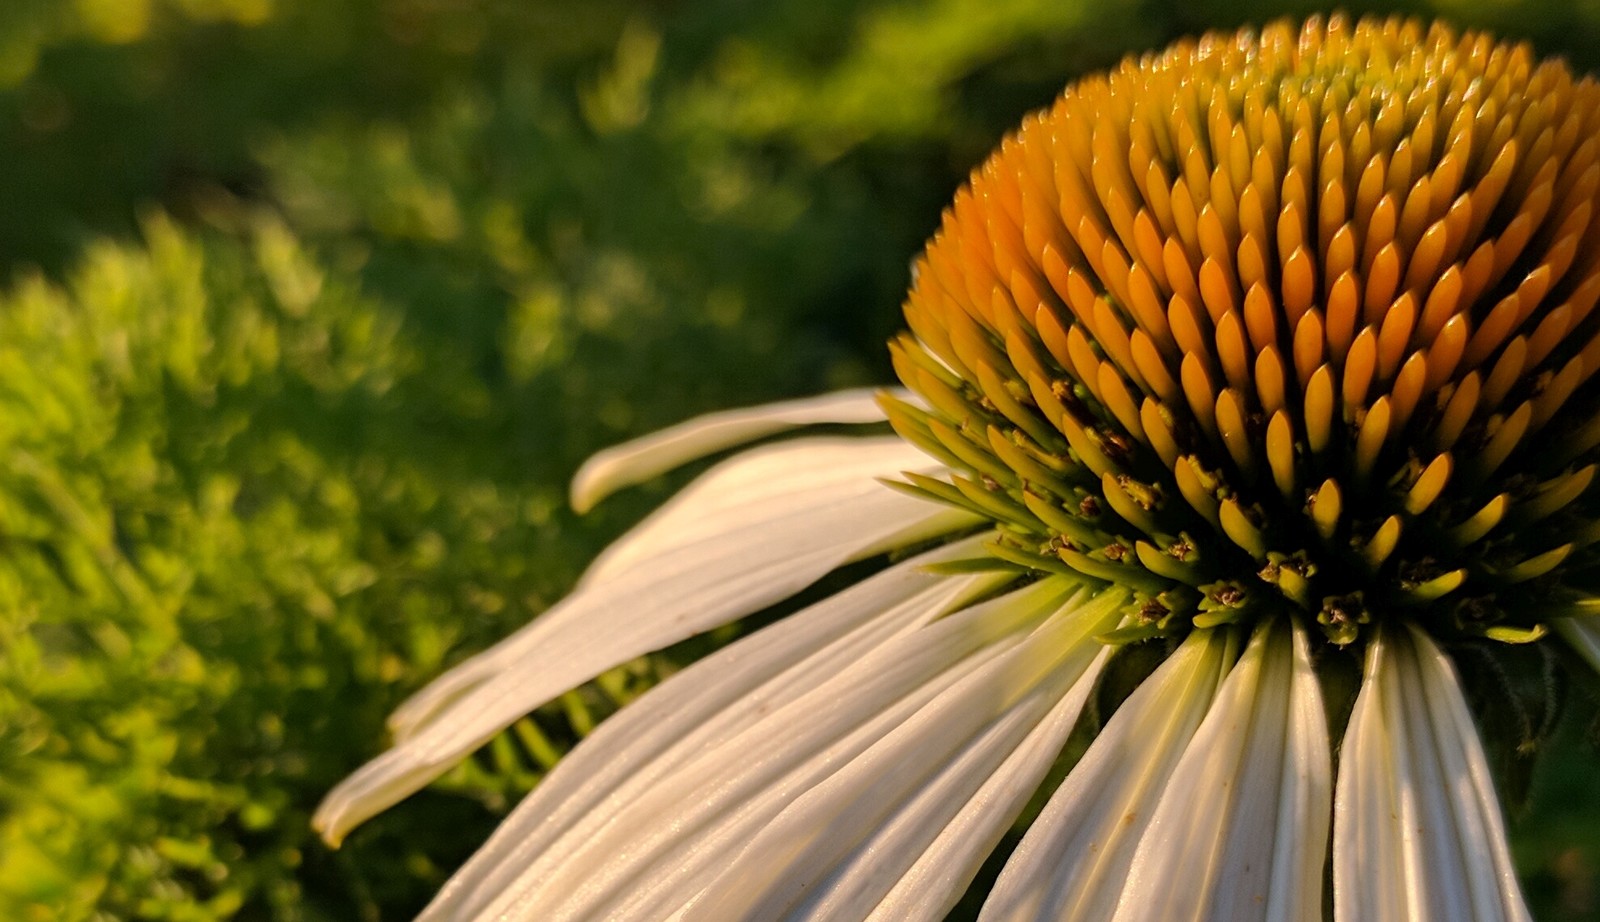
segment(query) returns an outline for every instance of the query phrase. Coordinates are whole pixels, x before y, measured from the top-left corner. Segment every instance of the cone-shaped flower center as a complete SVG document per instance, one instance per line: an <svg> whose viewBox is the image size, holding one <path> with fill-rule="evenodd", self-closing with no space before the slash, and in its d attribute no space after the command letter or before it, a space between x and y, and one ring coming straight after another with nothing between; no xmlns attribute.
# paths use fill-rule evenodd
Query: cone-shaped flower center
<svg viewBox="0 0 1600 922"><path fill-rule="evenodd" d="M995 557L1034 570L1068 569L1139 592L1131 638L1302 610L1342 645L1382 618L1413 617L1434 631L1526 640L1542 631L1532 613L1559 614L1571 588L1591 579L1597 516L1587 494L1600 433L1591 378L1600 367L1600 85L1522 47L1406 20L1350 22L1336 18L1181 43L1070 87L1050 110L1035 115L970 177L920 261L905 309L911 332L892 345L899 376L928 406L891 405L895 428L955 469L949 481L915 478L907 487L984 513L999 525Z"/></svg>

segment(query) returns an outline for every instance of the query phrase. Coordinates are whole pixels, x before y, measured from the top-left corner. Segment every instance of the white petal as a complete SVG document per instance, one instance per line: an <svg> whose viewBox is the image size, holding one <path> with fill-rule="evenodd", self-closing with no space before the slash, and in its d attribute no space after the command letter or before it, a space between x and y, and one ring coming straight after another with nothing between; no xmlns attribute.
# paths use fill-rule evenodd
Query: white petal
<svg viewBox="0 0 1600 922"><path fill-rule="evenodd" d="M1370 642L1366 654L1366 673L1343 739L1335 791L1334 850L1335 918L1341 922L1378 918L1406 919L1407 907L1407 880L1401 862L1402 826L1399 789L1410 780L1395 777L1403 768L1403 747L1397 746L1398 736L1405 729L1392 723L1390 702L1398 693L1392 660L1398 656L1390 648L1390 636L1381 634Z"/></svg>
<svg viewBox="0 0 1600 922"><path fill-rule="evenodd" d="M872 922L945 919L1043 781L1065 745L1112 652L1109 648L1100 651L1093 663L1007 760L985 781L897 880L867 918ZM902 828L923 821L922 804L913 804L862 848L850 869L829 884L843 902L857 890L856 878L872 873L880 840L891 843L903 835ZM831 899L818 905L814 918L843 918L843 913L829 913L834 904ZM930 787L923 799L944 797L941 788Z"/></svg>
<svg viewBox="0 0 1600 922"><path fill-rule="evenodd" d="M1550 627L1564 639L1596 670L1600 670L1600 619L1593 616L1563 617L1550 619Z"/></svg>
<svg viewBox="0 0 1600 922"><path fill-rule="evenodd" d="M1230 632L1196 631L1124 702L1045 807L1005 866L981 913L980 920L1079 920L1104 922L1114 911L1140 836L1189 741L1203 719L1223 673L1231 663L1235 650Z"/></svg>
<svg viewBox="0 0 1600 922"><path fill-rule="evenodd" d="M927 564L973 553L982 537L958 542L903 562L729 646L679 672L606 721L569 753L499 827L468 863L453 876L418 921L471 915L557 837L581 820L598 822L639 797L641 792L692 757L718 745L773 711L832 677L894 635L932 619L965 594L992 584L993 577L938 577L923 570Z"/></svg>
<svg viewBox="0 0 1600 922"><path fill-rule="evenodd" d="M397 711L400 743L341 783L325 800L314 822L332 842L359 822L415 791L527 712L604 670L784 599L885 538L932 519L948 521L938 507L895 492L868 478L817 477L800 490L750 503L725 519L723 531L688 544L669 547L647 562L581 588L518 633L446 674ZM901 466L916 450L892 439L802 440L781 445L784 469L799 471L837 465ZM777 447L763 450L755 463L767 463Z"/></svg>
<svg viewBox="0 0 1600 922"><path fill-rule="evenodd" d="M525 867L475 918L553 922L564 919L652 920L667 917L699 893L756 832L796 798L854 759L929 703L1018 644L1026 632L1061 604L1063 585L1050 580L935 621L869 651L806 694L768 712L763 719L677 767L619 810L592 819L586 816Z"/></svg>
<svg viewBox="0 0 1600 922"><path fill-rule="evenodd" d="M897 871L909 867L951 818L1094 662L1102 647L1092 638L1112 628L1128 595L1112 589L1092 600L1083 592L1023 642L929 704L862 755L790 804L721 872L695 904L688 918L710 920L761 920L783 918L861 918L893 883ZM854 859L858 872L888 876L876 885L857 877L852 892L835 891L835 873ZM879 836L889 822L896 821L898 836Z"/></svg>
<svg viewBox="0 0 1600 922"><path fill-rule="evenodd" d="M1259 628L1242 658L1225 680L1215 703L1190 743L1139 844L1114 922L1157 922L1222 919L1232 922L1321 922L1324 860L1328 848L1332 787L1330 747L1320 691L1303 632L1296 623L1281 623Z"/></svg>
<svg viewBox="0 0 1600 922"><path fill-rule="evenodd" d="M618 490L639 483L707 455L797 427L822 424L864 424L885 422L886 417L877 401L881 389L863 388L813 397L707 414L604 450L587 459L575 476L570 490L571 504L580 514Z"/></svg>
<svg viewBox="0 0 1600 922"><path fill-rule="evenodd" d="M776 527L801 498L812 497L824 503L841 490L849 495L867 488L873 481L894 477L907 470L936 475L942 471L919 450L894 436L866 438L820 437L797 439L746 451L710 469L598 555L582 577L580 588L621 575L683 547L693 546L762 521ZM862 557L913 541L894 542L898 535L889 532L874 545L863 545L856 553ZM966 522L974 517L950 508L924 504L931 517L938 511Z"/></svg>
<svg viewBox="0 0 1600 922"><path fill-rule="evenodd" d="M1501 814L1479 739L1451 664L1424 633L1386 630L1369 643L1363 684L1345 736L1335 797L1334 885L1336 919L1345 922L1373 919L1411 920L1456 919L1478 922L1529 919L1508 852Z"/></svg>
<svg viewBox="0 0 1600 922"><path fill-rule="evenodd" d="M398 740L404 740L456 699L491 676L527 658L544 640L565 608L590 608L574 601L595 584L630 577L637 583L643 570L665 574L704 554L736 573L743 571L743 545L755 530L758 546L767 549L767 565L787 562L786 529L794 529L802 552L836 545L844 536L826 529L828 521L849 517L851 501L861 496L886 503L875 479L900 471L906 463L926 460L897 438L876 439L804 439L752 450L714 467L601 554L568 598L504 641L454 667L402 704L391 716L390 725ZM932 519L937 526L947 514L928 504L899 504L891 507L904 512L913 528ZM781 589L760 605L771 604L794 590ZM803 579L802 586L821 575L823 570ZM846 559L874 548L856 548Z"/></svg>
<svg viewBox="0 0 1600 922"><path fill-rule="evenodd" d="M473 918L483 921L520 920L527 922L570 922L605 919L620 922L646 922L684 908L756 832L794 798L905 721L934 698L1003 651L999 648L980 652L951 665L901 697L860 715L867 722L848 726L846 735L817 748L785 745L786 739L766 739L763 751L729 746L691 765L697 772L681 771L634 803L593 840L565 837Z"/></svg>

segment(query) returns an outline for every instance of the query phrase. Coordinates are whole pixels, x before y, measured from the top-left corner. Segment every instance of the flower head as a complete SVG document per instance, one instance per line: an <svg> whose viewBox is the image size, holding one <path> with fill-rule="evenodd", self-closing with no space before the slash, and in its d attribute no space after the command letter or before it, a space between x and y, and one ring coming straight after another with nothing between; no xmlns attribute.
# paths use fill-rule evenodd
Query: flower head
<svg viewBox="0 0 1600 922"><path fill-rule="evenodd" d="M1350 24L1338 19L1184 43L1077 84L1005 142L959 194L922 261L905 311L911 331L894 344L899 375L928 405L890 407L898 431L960 472L950 486L919 483L921 491L996 517L1010 526L992 552L1037 567L1060 567L1140 589L1147 602L1130 637L1305 612L1334 644L1351 644L1378 624L1409 620L1434 630L1531 640L1557 600L1595 536L1592 504L1573 505L1591 483L1600 422L1581 388L1600 367L1600 342L1590 317L1600 292L1594 212L1600 181L1600 87L1519 47L1401 19Z"/></svg>
<svg viewBox="0 0 1600 922"><path fill-rule="evenodd" d="M1591 488L1600 429L1591 377L1600 366L1600 248L1600 86L1519 47L1412 21L1332 19L1184 42L1073 85L972 174L917 267L893 361L906 390L880 397L860 391L707 417L600 455L578 475L575 506L692 458L801 425L889 421L900 436L803 437L750 450L718 465L607 552L566 600L518 634L445 675L395 714L396 746L330 794L316 821L331 840L428 781L532 707L618 663L787 598L846 561L890 555L881 571L687 668L598 728L531 794L425 912L425 919L939 919L949 910L1043 782L1110 671L1140 677L1015 848L985 904L984 919L1318 919L1516 919L1526 918L1483 749L1448 651L1454 643L1546 643L1549 628L1600 666L1592 545L1600 535ZM1352 702L1331 693L1342 670L1361 676ZM1156 654L1153 672L1123 669L1131 651Z"/></svg>

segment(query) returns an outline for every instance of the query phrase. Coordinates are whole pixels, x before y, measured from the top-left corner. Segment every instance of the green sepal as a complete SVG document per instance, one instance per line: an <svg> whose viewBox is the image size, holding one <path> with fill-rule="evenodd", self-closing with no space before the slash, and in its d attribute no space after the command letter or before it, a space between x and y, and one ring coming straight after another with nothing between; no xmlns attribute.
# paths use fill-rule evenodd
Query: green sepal
<svg viewBox="0 0 1600 922"><path fill-rule="evenodd" d="M1228 624L1239 624L1244 620L1246 612L1240 609L1220 608L1211 611L1198 613L1193 617L1192 622L1195 627L1201 629L1209 629Z"/></svg>
<svg viewBox="0 0 1600 922"><path fill-rule="evenodd" d="M953 576L1004 571L1023 573L1030 569L996 556L987 555L981 557L965 558L926 564L919 567L921 571L932 575Z"/></svg>
<svg viewBox="0 0 1600 922"><path fill-rule="evenodd" d="M1028 531L1043 532L1043 526L1005 492L998 490L991 490L968 478L953 474L950 481L956 490L992 519L1017 525Z"/></svg>
<svg viewBox="0 0 1600 922"><path fill-rule="evenodd" d="M1111 538L1085 521L1057 505L1052 500L1025 489L1023 493L1024 506L1049 529L1081 547L1099 546L1110 542Z"/></svg>
<svg viewBox="0 0 1600 922"><path fill-rule="evenodd" d="M992 416L983 411L962 392L966 389L953 387L936 376L919 376L915 382L904 382L918 393L943 417L961 423L976 419L987 422L992 420Z"/></svg>
<svg viewBox="0 0 1600 922"><path fill-rule="evenodd" d="M1509 497L1503 493L1492 499L1466 520L1448 531L1445 539L1457 548L1462 548L1474 543L1486 536L1504 517L1510 505Z"/></svg>
<svg viewBox="0 0 1600 922"><path fill-rule="evenodd" d="M1063 563L1060 559L1026 551L1006 544L998 540L985 542L984 548L999 559L1031 570L1079 577L1084 575Z"/></svg>
<svg viewBox="0 0 1600 922"><path fill-rule="evenodd" d="M936 418L930 418L927 422L928 430L948 451L961 461L957 467L991 479L997 483L1009 487L1019 487L1021 482L1016 472L1002 463L989 451L977 446L960 431Z"/></svg>
<svg viewBox="0 0 1600 922"><path fill-rule="evenodd" d="M1370 571L1378 571L1393 552L1399 541L1403 527L1401 517L1390 515L1366 542L1358 549L1362 560Z"/></svg>
<svg viewBox="0 0 1600 922"><path fill-rule="evenodd" d="M885 395L879 398L879 404L883 409L894 432L948 467L957 468L962 467L960 459L950 452L932 433L927 424L929 417L925 412L890 395Z"/></svg>
<svg viewBox="0 0 1600 922"><path fill-rule="evenodd" d="M1251 517L1264 518L1257 506L1248 511L1232 496L1220 502L1218 516L1223 531L1232 542L1258 561L1267 560L1268 542L1262 529Z"/></svg>
<svg viewBox="0 0 1600 922"><path fill-rule="evenodd" d="M1316 617L1317 624L1332 643L1342 647L1351 644L1360 636L1361 628L1371 622L1371 614L1365 606L1364 593L1358 591L1344 596L1328 596L1324 598L1322 606Z"/></svg>
<svg viewBox="0 0 1600 922"><path fill-rule="evenodd" d="M1195 627L1204 629L1245 622L1256 604L1252 594L1242 585L1229 579L1201 586L1201 597L1198 603L1198 612L1191 618Z"/></svg>
<svg viewBox="0 0 1600 922"><path fill-rule="evenodd" d="M1311 592L1310 578L1316 574L1318 567L1302 552L1284 554L1280 552L1268 552L1267 563L1257 574L1262 580L1277 587L1282 594L1301 607L1308 610L1314 608L1314 598Z"/></svg>
<svg viewBox="0 0 1600 922"><path fill-rule="evenodd" d="M977 513L982 511L975 508L951 486L942 482L916 475L928 483L914 483L886 477L878 478L879 482L892 489L918 499L932 501Z"/></svg>
<svg viewBox="0 0 1600 922"><path fill-rule="evenodd" d="M1105 646L1119 647L1142 642L1166 635L1170 632L1158 623L1145 623L1125 626L1097 636L1095 640Z"/></svg>
<svg viewBox="0 0 1600 922"><path fill-rule="evenodd" d="M1503 585L1510 585L1535 579L1548 573L1557 567L1570 555L1574 548L1574 544L1568 543L1524 560L1509 567L1489 570L1487 574L1492 580Z"/></svg>
<svg viewBox="0 0 1600 922"><path fill-rule="evenodd" d="M1200 550L1190 539L1187 533L1182 533L1177 542L1163 549L1143 540L1135 542L1134 549L1141 563L1150 571L1174 581L1198 588L1212 581L1212 574L1203 564ZM1173 555L1172 548L1181 545L1187 549L1182 560Z"/></svg>
<svg viewBox="0 0 1600 922"><path fill-rule="evenodd" d="M1549 479L1537 485L1531 494L1514 505L1507 520L1509 526L1519 528L1532 524L1567 508L1586 492L1594 479L1596 467L1593 463L1574 471L1570 471Z"/></svg>
<svg viewBox="0 0 1600 922"><path fill-rule="evenodd" d="M1080 574L1153 594L1158 593L1170 585L1168 581L1135 563L1118 563L1107 560L1100 560L1063 547L1057 554L1065 564Z"/></svg>
<svg viewBox="0 0 1600 922"><path fill-rule="evenodd" d="M1020 477L1025 489L1032 487L1058 497L1069 495L1072 491L1071 485L1054 471L1038 460L1036 455L1022 448L1016 440L1022 433L1015 433L1010 437L998 427L992 426L987 430L991 447L997 457Z"/></svg>
<svg viewBox="0 0 1600 922"><path fill-rule="evenodd" d="M1407 601L1422 603L1434 601L1460 588L1467 578L1467 572L1464 568L1450 571L1414 585L1402 585L1400 591Z"/></svg>
<svg viewBox="0 0 1600 922"><path fill-rule="evenodd" d="M955 388L962 385L961 378L945 367L940 361L929 355L925 347L910 332L901 332L889 343L892 356L897 351L903 354L904 358L926 373L930 374L948 387ZM900 375L902 381L906 376Z"/></svg>
<svg viewBox="0 0 1600 922"><path fill-rule="evenodd" d="M1506 644L1515 645L1527 644L1541 639L1548 634L1548 628L1543 624L1537 624L1527 627L1522 627L1502 624L1486 627L1480 633L1484 638Z"/></svg>

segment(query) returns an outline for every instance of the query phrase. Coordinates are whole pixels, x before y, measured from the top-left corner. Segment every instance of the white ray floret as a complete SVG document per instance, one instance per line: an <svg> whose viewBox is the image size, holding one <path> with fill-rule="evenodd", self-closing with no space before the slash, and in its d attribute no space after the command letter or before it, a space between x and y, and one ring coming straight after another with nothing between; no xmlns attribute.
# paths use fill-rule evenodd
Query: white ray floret
<svg viewBox="0 0 1600 922"><path fill-rule="evenodd" d="M1124 702L1030 828L995 884L979 918L985 922L1045 922L1104 922L1114 913L1140 838L1189 743L1206 714L1221 679L1233 661L1237 645L1230 630L1195 632Z"/></svg>
<svg viewBox="0 0 1600 922"><path fill-rule="evenodd" d="M933 812L919 803L892 819L876 837L859 847L850 864L828 882L826 894L814 901L812 919L862 918L875 922L943 919L955 905L988 856L1039 787L1067 741L1112 652L1104 648L1070 690L1007 760L990 774L977 791L959 800L960 808L904 871L896 866L881 869L878 855L908 838L907 828L927 824ZM859 912L868 885L882 890L886 882L892 885L870 913ZM931 786L918 797L924 802L942 796L942 789Z"/></svg>
<svg viewBox="0 0 1600 922"><path fill-rule="evenodd" d="M691 461L771 435L804 426L830 424L867 424L884 422L887 418L877 402L882 388L863 388L706 414L596 453L584 463L572 480L570 491L571 505L579 512L587 511L606 496L628 486L644 482ZM910 395L897 389L896 396L904 400Z"/></svg>
<svg viewBox="0 0 1600 922"><path fill-rule="evenodd" d="M803 439L757 449L732 459L703 476L706 481L747 480L751 467L765 472L765 490L749 490L740 506L708 510L694 538L671 543L606 577L588 583L508 639L456 667L406 703L394 718L398 745L341 783L327 798L314 821L327 838L337 841L348 829L421 787L527 712L606 669L785 599L843 563L880 550L887 539L955 524L947 512L883 487L875 478L927 465L926 457L896 438L844 439ZM678 515L694 518L694 506L676 506Z"/></svg>
<svg viewBox="0 0 1600 922"><path fill-rule="evenodd" d="M645 567L682 549L741 534L755 525L781 535L782 529L797 527L803 541L807 522L825 522L840 512L821 507L814 518L805 510L804 501L836 507L849 505L858 495L877 499L873 480L899 476L905 469L935 474L942 470L919 451L892 437L808 437L751 449L709 470L599 554L578 583L581 590ZM912 516L899 530L869 524L870 543L851 537L854 557L863 557L919 541L977 518L966 513L923 503L923 517Z"/></svg>
<svg viewBox="0 0 1600 922"><path fill-rule="evenodd" d="M926 565L971 554L982 539L968 539L908 560L733 644L673 676L606 721L569 753L498 828L494 835L448 883L421 919L470 918L533 859L580 821L594 825L638 798L644 790L698 755L712 749L831 678L884 643L943 614L967 596L994 586L995 576L939 577L927 571Z"/></svg>
<svg viewBox="0 0 1600 922"><path fill-rule="evenodd" d="M748 584L756 608L781 600L838 564L887 549L897 539L907 543L957 528L974 518L904 502L890 503L872 481L914 463L926 467L926 459L893 439L803 439L744 452L704 473L661 509L630 530L599 555L571 596L513 635L452 669L402 704L389 719L397 739L404 740L470 688L526 658L564 624L577 624L587 611L610 603L627 589L655 592L652 583L659 576L663 590L671 590L674 573L684 569L691 586L713 590ZM594 585L614 581L622 583L584 603L573 602ZM750 576L735 581L747 564L771 580L770 585ZM864 526L864 531L842 535L827 533L829 526ZM861 522L885 510L891 513L884 522ZM797 530L791 543L784 528Z"/></svg>
<svg viewBox="0 0 1600 922"><path fill-rule="evenodd" d="M1345 736L1335 797L1334 844L1334 903L1337 922L1379 919L1412 922L1447 919L1469 922L1512 922L1529 919L1508 851L1503 822L1484 754L1455 673L1446 657L1423 632L1409 626L1382 630L1368 645L1363 682Z"/></svg>
<svg viewBox="0 0 1600 922"><path fill-rule="evenodd" d="M876 900L870 890L858 894L854 906L837 906L845 891L835 892L834 873L855 856L872 863L873 870L889 878L919 857L928 841L1087 672L1102 650L1093 637L1113 628L1129 595L1112 587L1093 600L1081 591L1024 641L893 732L874 748L795 800L726 866L694 905L691 915L707 919L860 918ZM855 854L896 818L907 825L900 838L882 837L864 856ZM924 820L920 837L913 834L917 819ZM819 902L835 906L831 915Z"/></svg>
<svg viewBox="0 0 1600 922"><path fill-rule="evenodd" d="M1248 648L1224 682L1215 703L1191 741L1141 839L1116 913L1114 922L1201 922L1226 919L1232 922L1320 922L1323 910L1323 876L1331 810L1332 766L1322 699L1303 630L1297 622L1286 619L1259 626Z"/></svg>
<svg viewBox="0 0 1600 922"><path fill-rule="evenodd" d="M657 779L619 809L588 814L524 866L474 918L548 920L665 918L698 895L757 833L792 802L894 734L914 734L917 725L971 707L1001 709L1000 700L979 694L1011 651L1024 644L1033 628L1060 608L1077 584L1048 580L903 633L865 653L814 688Z"/></svg>

